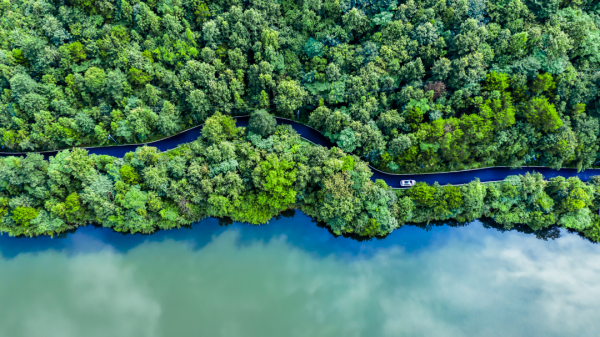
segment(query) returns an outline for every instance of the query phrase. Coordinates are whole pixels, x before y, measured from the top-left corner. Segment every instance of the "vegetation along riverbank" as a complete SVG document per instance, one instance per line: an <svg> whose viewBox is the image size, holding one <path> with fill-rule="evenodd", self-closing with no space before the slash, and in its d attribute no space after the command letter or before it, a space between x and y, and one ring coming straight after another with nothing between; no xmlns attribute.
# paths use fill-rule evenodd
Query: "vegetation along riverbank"
<svg viewBox="0 0 600 337"><path fill-rule="evenodd" d="M600 178L584 183L576 178L555 178L545 181L541 175L512 176L500 183L485 184L475 181L463 186L443 186L420 183L408 190L392 190L381 180L371 181L371 172L366 163L336 147L329 149L306 142L289 126L277 126L274 118L263 110L253 115L248 128L237 128L232 117L216 114L208 118L201 139L161 154L153 147L142 147L120 159L105 155L89 155L82 149L63 151L46 162L40 154L31 154L26 157L5 157L0 162L0 200L2 220L0 232L24 236L53 235L92 223L124 232L145 233L192 224L205 217L229 217L237 221L262 224L287 209L298 209L326 224L335 234L354 234L368 237L385 235L407 223L424 223L449 220L464 222L487 216L508 230L517 225L526 225L535 231L556 225L578 231L593 241L600 241L600 217L597 213L600 202Z"/></svg>

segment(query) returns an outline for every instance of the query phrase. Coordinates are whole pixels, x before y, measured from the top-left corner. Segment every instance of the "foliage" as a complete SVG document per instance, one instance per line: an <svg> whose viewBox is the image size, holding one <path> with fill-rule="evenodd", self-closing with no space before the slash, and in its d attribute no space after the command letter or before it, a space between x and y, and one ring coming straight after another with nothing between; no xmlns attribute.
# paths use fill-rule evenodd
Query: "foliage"
<svg viewBox="0 0 600 337"><path fill-rule="evenodd" d="M265 223L282 211L296 208L324 223L336 234L351 233L367 237L382 236L408 223L424 223L453 220L463 222L483 217L492 218L497 224L509 230L517 226L527 226L532 232L558 226L577 231L591 240L597 241L600 218L596 215L600 202L600 176L585 183L576 178L557 177L546 180L539 173L508 177L502 182L482 184L479 180L460 186L419 183L409 189L391 190L382 180L372 181L370 170L365 162L335 147L328 149L305 142L291 127L279 126L267 138L230 124L232 118L217 114L207 120L209 135L165 153L159 153L155 147L141 147L122 158L92 155L81 149L63 151L46 161L38 154L31 154L26 157L4 157L0 162L0 231L15 235L56 235L78 226L94 223L125 232L144 233L191 224L207 216L225 217L257 224Z"/></svg>
<svg viewBox="0 0 600 337"><path fill-rule="evenodd" d="M277 125L276 119L265 110L256 110L251 116L249 122L248 130L263 137L267 137L274 133Z"/></svg>
<svg viewBox="0 0 600 337"><path fill-rule="evenodd" d="M359 159L336 148L329 150L304 141L292 128L279 126L266 139L244 128L237 128L231 117L215 114L206 121L204 136L191 143L185 144L172 151L161 153L151 147L141 147L122 158L89 154L83 149L61 151L47 162L40 154L31 154L26 157L5 157L0 160L0 231L15 235L56 235L73 228L93 223L124 232L145 233L191 224L207 216L225 217L257 224L264 223L284 210L298 208L336 229L339 223L337 214L345 214L343 232L363 233L368 236L384 235L398 227L392 211L395 197L382 182L374 183L369 179L371 174L366 164ZM260 140L269 142L269 146L257 146ZM326 208L322 207L324 199L328 199Z"/></svg>
<svg viewBox="0 0 600 337"><path fill-rule="evenodd" d="M597 162L599 106L600 30L596 7L588 1L490 1L486 0L430 1L357 0L333 2L310 1L211 3L201 1L175 2L138 1L110 3L78 0L59 5L43 0L33 4L24 0L14 0L0 18L0 130L5 151L34 151L108 144L108 133L120 144L143 141L168 136L204 122L217 111L223 114L248 114L259 109L290 118L303 108L311 122L321 120L324 107L333 113L315 126L343 149L368 160L379 169L400 172L447 171L497 165L516 167L535 161L538 166L588 168Z"/></svg>
<svg viewBox="0 0 600 337"><path fill-rule="evenodd" d="M599 202L597 193L600 180L598 176L586 184L575 178L566 179L561 177L544 180L540 173L528 174L524 176L509 176L502 182L484 184L477 180L462 186L449 186L429 185L420 182L408 190L396 190L399 202L405 210L398 213L398 220L402 223L416 222L445 221L453 219L463 222L482 217L492 218L497 224L509 230L518 225L527 225L533 232L556 225L576 230L593 241L598 242L598 225L600 219L597 215Z"/></svg>
<svg viewBox="0 0 600 337"><path fill-rule="evenodd" d="M221 115L218 111L213 116L207 119L202 131L203 131L203 135L209 142L214 143L218 143L224 140L229 140L235 137L239 130L235 126L235 120L229 116Z"/></svg>
<svg viewBox="0 0 600 337"><path fill-rule="evenodd" d="M19 206L20 207L16 207L13 211L12 219L19 225L24 227L28 227L31 221L31 220L35 219L38 215L38 211L35 209L36 208Z"/></svg>
<svg viewBox="0 0 600 337"><path fill-rule="evenodd" d="M273 209L275 213L284 210L294 204L297 192L293 189L293 185L297 177L297 172L294 162L290 162L285 159L281 160L273 154L267 156L266 160L259 163L260 165L259 169L262 171L262 179L257 179L256 183L261 186L264 191L259 194L258 202L262 205Z"/></svg>

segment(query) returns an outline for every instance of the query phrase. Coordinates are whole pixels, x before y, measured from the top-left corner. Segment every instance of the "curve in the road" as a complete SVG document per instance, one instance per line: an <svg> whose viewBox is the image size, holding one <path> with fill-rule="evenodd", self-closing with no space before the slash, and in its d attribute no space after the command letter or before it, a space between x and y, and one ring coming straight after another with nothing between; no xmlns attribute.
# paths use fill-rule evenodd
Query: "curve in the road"
<svg viewBox="0 0 600 337"><path fill-rule="evenodd" d="M373 174L372 179L383 179L390 187L398 188L400 180L411 180L422 181L432 185L436 182L442 185L451 184L456 185L465 184L478 178L483 182L499 181L503 180L508 176L536 172L543 174L546 179L559 176L567 177L577 177L583 181L589 181L594 175L600 175L600 169L590 169L580 172L575 169L564 169L556 170L545 167L530 167L515 169L511 169L507 167L495 167L453 172L418 174L392 174L383 172L371 167ZM160 151L175 149L178 145L196 140L201 135L202 124L173 136L156 141L147 143L115 146L93 147L85 148L91 153L101 155L110 155L116 157L122 157L128 152L132 152L138 147L146 145L155 147ZM278 124L290 125L305 139L315 144L327 147L333 147L333 143L317 130L301 123L288 119L277 117ZM249 116L235 117L239 126L248 126ZM47 159L59 151L45 151L40 153ZM0 156L26 155L28 153L16 153L0 152Z"/></svg>

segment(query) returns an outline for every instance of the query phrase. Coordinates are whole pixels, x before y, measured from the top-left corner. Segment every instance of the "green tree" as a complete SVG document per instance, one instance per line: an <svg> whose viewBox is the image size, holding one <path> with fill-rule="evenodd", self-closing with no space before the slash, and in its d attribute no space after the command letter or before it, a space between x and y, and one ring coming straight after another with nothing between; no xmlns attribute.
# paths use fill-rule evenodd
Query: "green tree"
<svg viewBox="0 0 600 337"><path fill-rule="evenodd" d="M256 110L251 116L249 122L248 130L263 137L267 137L273 134L275 131L277 124L275 117L271 115L265 110Z"/></svg>
<svg viewBox="0 0 600 337"><path fill-rule="evenodd" d="M487 73L485 80L482 85L482 89L488 91L497 91L501 93L505 92L510 86L510 79L508 75L503 73L498 73L494 71L488 74Z"/></svg>
<svg viewBox="0 0 600 337"><path fill-rule="evenodd" d="M140 86L144 86L149 82L151 81L152 77L150 74L148 74L142 70L133 67L129 69L129 76L132 82Z"/></svg>
<svg viewBox="0 0 600 337"><path fill-rule="evenodd" d="M505 129L515 124L516 120L515 116L516 110L513 104L512 99L509 93L504 93L499 99L488 99L480 108L480 115L484 118L493 121L493 124L496 129Z"/></svg>
<svg viewBox="0 0 600 337"><path fill-rule="evenodd" d="M359 146L359 144L354 131L350 128L344 128L346 129L342 130L339 136L337 143L338 147L344 151L344 152L351 153Z"/></svg>
<svg viewBox="0 0 600 337"><path fill-rule="evenodd" d="M126 119L119 124L120 132L116 132L118 136L125 136L129 140L133 140L133 136L142 141L149 137L155 129L158 118L157 114L151 109L142 107L138 107L128 112Z"/></svg>
<svg viewBox="0 0 600 337"><path fill-rule="evenodd" d="M297 81L291 80L283 80L278 84L276 89L275 104L277 108L277 111L287 116L292 116L296 109L302 106L308 93L300 85Z"/></svg>
<svg viewBox="0 0 600 337"><path fill-rule="evenodd" d="M111 95L114 101L118 102L122 99L125 92L125 84L127 83L127 79L126 75L118 68L112 71L109 71L106 77L106 88L105 92Z"/></svg>
<svg viewBox="0 0 600 337"><path fill-rule="evenodd" d="M78 62L87 58L87 56L84 45L79 41L75 41L75 42L69 44L67 47L71 56L75 62Z"/></svg>
<svg viewBox="0 0 600 337"><path fill-rule="evenodd" d="M119 169L119 173L120 175L122 180L126 183L130 185L135 185L139 183L139 175L134 168L129 165L124 165Z"/></svg>
<svg viewBox="0 0 600 337"><path fill-rule="evenodd" d="M379 234L380 226L376 219L372 218L368 220L368 225L364 227L360 235L364 236L373 237Z"/></svg>
<svg viewBox="0 0 600 337"><path fill-rule="evenodd" d="M411 147L412 145L413 140L407 135L401 135L396 138L395 138L389 143L389 147L388 152L394 157L402 155L405 151Z"/></svg>
<svg viewBox="0 0 600 337"><path fill-rule="evenodd" d="M210 102L208 98L202 90L197 89L192 91L189 95L186 100L190 106L192 111L201 122L209 116L208 115L211 110Z"/></svg>
<svg viewBox="0 0 600 337"><path fill-rule="evenodd" d="M590 204L591 200L590 196L588 195L586 191L579 187L572 190L568 196L565 201L565 206L568 211L573 212L577 211L581 209Z"/></svg>
<svg viewBox="0 0 600 337"><path fill-rule="evenodd" d="M550 132L556 130L563 125L563 123L558 114L554 105L549 102L547 98L543 97L534 97L528 102L524 112L525 117L529 123L540 129L544 132Z"/></svg>
<svg viewBox="0 0 600 337"><path fill-rule="evenodd" d="M531 90L536 96L544 92L549 92L549 93L553 92L556 88L556 84L551 74L549 73L542 73L544 74L539 74L533 82L531 86Z"/></svg>
<svg viewBox="0 0 600 337"><path fill-rule="evenodd" d="M103 90L105 86L106 82L106 75L103 69L95 67L90 67L85 74L85 85L92 93L96 94L100 94Z"/></svg>
<svg viewBox="0 0 600 337"><path fill-rule="evenodd" d="M172 135L180 131L182 122L180 117L180 113L175 105L165 100L163 107L160 112L158 116L158 128L163 135Z"/></svg>
<svg viewBox="0 0 600 337"><path fill-rule="evenodd" d="M448 185L443 187L444 193L444 197L450 209L457 209L461 207L463 203L463 197L459 187L450 185Z"/></svg>
<svg viewBox="0 0 600 337"><path fill-rule="evenodd" d="M71 222L75 222L83 219L85 215L84 207L81 203L80 197L75 191L66 198L65 203L65 214L67 221Z"/></svg>
<svg viewBox="0 0 600 337"><path fill-rule="evenodd" d="M410 188L408 192L410 197L419 205L428 207L432 207L434 203L434 198L436 191L434 187L427 184L423 182L419 182L411 188Z"/></svg>
<svg viewBox="0 0 600 337"><path fill-rule="evenodd" d="M295 162L279 158L274 154L269 154L266 158L266 160L259 163L260 177L258 181L264 191L259 192L258 199L259 204L270 207L275 210L283 210L288 208L295 203L297 193L294 189L293 185L297 177L297 170L295 167Z"/></svg>
<svg viewBox="0 0 600 337"><path fill-rule="evenodd" d="M233 139L238 132L238 130L235 125L235 120L229 116L225 116L217 111L217 112L207 119L203 128L202 131L203 136L211 143L218 143L224 140Z"/></svg>
<svg viewBox="0 0 600 337"><path fill-rule="evenodd" d="M355 36L359 36L367 30L369 24L369 20L367 16L361 11L356 8L353 8L347 12L343 15L342 20L344 24L347 31L354 34Z"/></svg>
<svg viewBox="0 0 600 337"><path fill-rule="evenodd" d="M31 221L37 217L39 212L35 208L29 207L20 206L13 209L12 214L13 212L12 218L17 224L21 226L28 227Z"/></svg>

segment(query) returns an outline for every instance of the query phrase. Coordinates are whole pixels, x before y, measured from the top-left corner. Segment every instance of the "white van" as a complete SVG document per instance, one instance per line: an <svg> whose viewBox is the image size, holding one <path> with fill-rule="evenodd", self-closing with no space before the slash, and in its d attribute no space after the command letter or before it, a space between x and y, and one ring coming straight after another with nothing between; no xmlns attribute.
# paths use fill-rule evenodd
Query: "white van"
<svg viewBox="0 0 600 337"><path fill-rule="evenodd" d="M416 182L415 180L401 180L400 185L403 187L408 187L413 186L417 183Z"/></svg>

